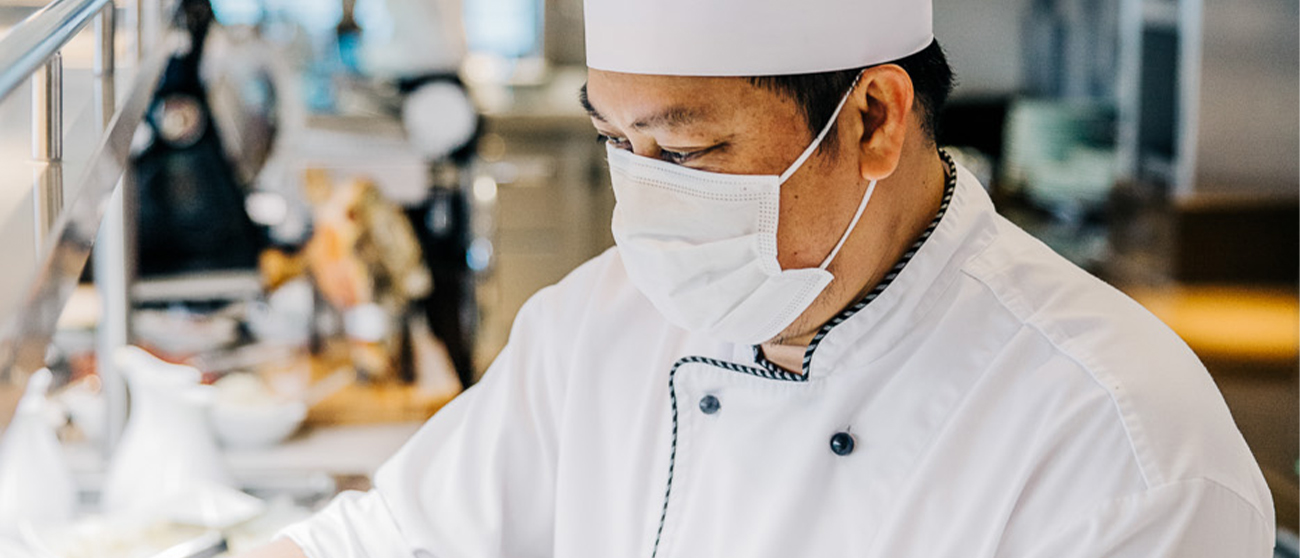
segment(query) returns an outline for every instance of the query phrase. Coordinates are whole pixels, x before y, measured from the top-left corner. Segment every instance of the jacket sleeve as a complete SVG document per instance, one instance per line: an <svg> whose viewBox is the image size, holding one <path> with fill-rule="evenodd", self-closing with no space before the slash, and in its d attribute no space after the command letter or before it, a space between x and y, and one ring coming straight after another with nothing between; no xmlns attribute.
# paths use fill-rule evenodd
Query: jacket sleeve
<svg viewBox="0 0 1300 558"><path fill-rule="evenodd" d="M1274 526L1270 511L1262 511L1223 485L1208 479L1192 479L1165 485L1109 502L1084 517L1073 520L1054 532L1044 533L1032 550L1020 556L1039 558L1268 558L1273 556ZM1010 558L1011 554L999 551L998 556Z"/></svg>
<svg viewBox="0 0 1300 558"><path fill-rule="evenodd" d="M280 533L299 545L309 558L363 558L538 557L551 555L558 417L564 382L550 356L564 337L554 334L562 327L545 322L545 290L527 303L518 315L508 344L480 382L442 409L377 472L373 489L365 493L343 493L318 514Z"/></svg>

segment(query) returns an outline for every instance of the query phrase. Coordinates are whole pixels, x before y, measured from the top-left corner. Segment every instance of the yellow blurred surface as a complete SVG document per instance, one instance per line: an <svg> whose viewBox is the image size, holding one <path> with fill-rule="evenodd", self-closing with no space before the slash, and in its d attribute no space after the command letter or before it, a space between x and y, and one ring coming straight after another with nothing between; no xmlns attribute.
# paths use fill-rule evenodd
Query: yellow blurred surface
<svg viewBox="0 0 1300 558"><path fill-rule="evenodd" d="M1300 353L1300 304L1296 292L1284 289L1231 286L1179 286L1163 289L1138 290L1131 292L1135 299L1167 324L1203 358L1228 358L1238 360L1295 360Z"/></svg>
<svg viewBox="0 0 1300 558"><path fill-rule="evenodd" d="M453 398L456 394L426 394L413 386L394 384L366 384L356 383L344 388L310 408L306 421L308 425L327 425L396 423L426 420Z"/></svg>

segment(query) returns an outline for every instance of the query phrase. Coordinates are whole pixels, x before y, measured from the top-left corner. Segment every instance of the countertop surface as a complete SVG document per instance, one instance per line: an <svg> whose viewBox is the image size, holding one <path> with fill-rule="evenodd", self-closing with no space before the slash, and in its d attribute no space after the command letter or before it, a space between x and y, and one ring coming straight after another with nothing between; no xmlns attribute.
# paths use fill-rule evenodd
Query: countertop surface
<svg viewBox="0 0 1300 558"><path fill-rule="evenodd" d="M271 476L288 478L294 475L323 474L334 476L370 476L422 426L422 421L379 424L326 426L308 428L281 444L267 448L251 449L228 449L224 452L230 472L238 479L261 478ZM69 464L77 477L90 484L101 478L105 469L105 464L97 448L87 443L64 444Z"/></svg>

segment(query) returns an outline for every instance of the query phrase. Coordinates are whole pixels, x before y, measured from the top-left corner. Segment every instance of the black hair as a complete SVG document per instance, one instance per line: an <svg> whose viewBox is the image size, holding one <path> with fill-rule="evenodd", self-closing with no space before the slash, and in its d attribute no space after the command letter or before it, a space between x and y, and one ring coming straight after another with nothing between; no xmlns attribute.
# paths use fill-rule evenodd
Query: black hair
<svg viewBox="0 0 1300 558"><path fill-rule="evenodd" d="M803 114L811 133L815 135L825 126L840 101L857 76L864 68L806 74L749 77L750 84L772 90L795 101ZM885 63L899 66L910 76L914 91L914 106L920 110L923 130L932 143L937 136L939 114L956 84L955 77L942 48L936 39L919 52L898 60ZM823 142L823 147L835 146L835 133L829 133Z"/></svg>

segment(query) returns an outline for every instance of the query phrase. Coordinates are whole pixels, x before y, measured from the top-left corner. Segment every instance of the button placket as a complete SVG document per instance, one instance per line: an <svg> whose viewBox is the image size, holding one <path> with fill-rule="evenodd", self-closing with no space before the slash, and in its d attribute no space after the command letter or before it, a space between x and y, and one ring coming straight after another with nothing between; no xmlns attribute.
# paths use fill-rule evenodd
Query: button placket
<svg viewBox="0 0 1300 558"><path fill-rule="evenodd" d="M713 422L711 427L705 428L705 421L716 421L721 408L721 399L716 390L725 389L737 376L722 378L701 377L691 372L721 370L731 373L744 374L757 380L801 383L807 381L806 377L789 373L776 374L765 369L702 356L688 356L678 360L670 370L668 382L672 409L672 435L664 502L650 557L657 558L665 554L671 554L675 539L677 518L681 515L677 510L683 500L673 498L678 488L689 486L691 478L691 442L703 433L697 432L692 436L693 426L706 431L719 427L717 422ZM694 401L704 416L698 419L690 418L690 401ZM732 417L742 421L744 417Z"/></svg>

